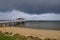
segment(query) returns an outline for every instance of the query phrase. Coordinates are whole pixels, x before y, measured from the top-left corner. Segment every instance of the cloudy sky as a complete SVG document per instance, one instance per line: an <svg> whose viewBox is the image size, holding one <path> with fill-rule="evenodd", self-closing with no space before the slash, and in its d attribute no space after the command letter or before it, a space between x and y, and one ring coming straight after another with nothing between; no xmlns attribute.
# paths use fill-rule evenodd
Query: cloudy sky
<svg viewBox="0 0 60 40"><path fill-rule="evenodd" d="M15 19L20 17L24 18L28 20L60 20L60 0L0 0L0 20L1 20L5 19L3 20L10 19Z"/></svg>

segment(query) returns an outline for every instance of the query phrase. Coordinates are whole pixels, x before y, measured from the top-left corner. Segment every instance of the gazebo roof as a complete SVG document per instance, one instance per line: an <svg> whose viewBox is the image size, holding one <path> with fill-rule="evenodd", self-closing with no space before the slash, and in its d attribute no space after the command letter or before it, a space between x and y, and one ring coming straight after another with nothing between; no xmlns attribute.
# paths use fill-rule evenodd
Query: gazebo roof
<svg viewBox="0 0 60 40"><path fill-rule="evenodd" d="M23 18L18 18L15 20L26 20Z"/></svg>

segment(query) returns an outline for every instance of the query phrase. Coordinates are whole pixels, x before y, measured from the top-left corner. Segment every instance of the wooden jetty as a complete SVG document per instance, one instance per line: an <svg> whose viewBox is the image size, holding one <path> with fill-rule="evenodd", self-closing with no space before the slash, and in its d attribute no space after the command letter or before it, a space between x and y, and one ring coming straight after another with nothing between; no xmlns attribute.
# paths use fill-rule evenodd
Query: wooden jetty
<svg viewBox="0 0 60 40"><path fill-rule="evenodd" d="M14 26L20 23L22 23L22 25L25 21L25 19L23 18L18 18L15 20L0 20L0 27L7 26Z"/></svg>
<svg viewBox="0 0 60 40"><path fill-rule="evenodd" d="M6 20L4 21L0 21L0 27L9 26L14 26L21 23L23 24L25 21L20 21L14 20L10 21Z"/></svg>

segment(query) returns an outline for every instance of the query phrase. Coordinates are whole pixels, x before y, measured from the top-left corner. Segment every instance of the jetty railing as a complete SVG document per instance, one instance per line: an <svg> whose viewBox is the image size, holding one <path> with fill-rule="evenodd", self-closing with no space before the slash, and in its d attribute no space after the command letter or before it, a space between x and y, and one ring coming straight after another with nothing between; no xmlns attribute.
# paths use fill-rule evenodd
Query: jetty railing
<svg viewBox="0 0 60 40"><path fill-rule="evenodd" d="M18 24L19 23L24 23L26 21L20 21L14 20L10 21L4 20L6 21L0 21L0 27L9 26L14 26Z"/></svg>

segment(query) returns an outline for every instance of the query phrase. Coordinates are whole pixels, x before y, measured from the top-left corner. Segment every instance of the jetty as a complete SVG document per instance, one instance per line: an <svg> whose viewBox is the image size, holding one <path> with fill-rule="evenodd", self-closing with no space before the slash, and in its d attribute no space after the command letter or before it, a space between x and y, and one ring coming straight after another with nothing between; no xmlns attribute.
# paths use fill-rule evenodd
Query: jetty
<svg viewBox="0 0 60 40"><path fill-rule="evenodd" d="M26 21L25 20L24 18L18 18L15 20L0 20L0 27L9 26L14 26L18 24L22 24Z"/></svg>

